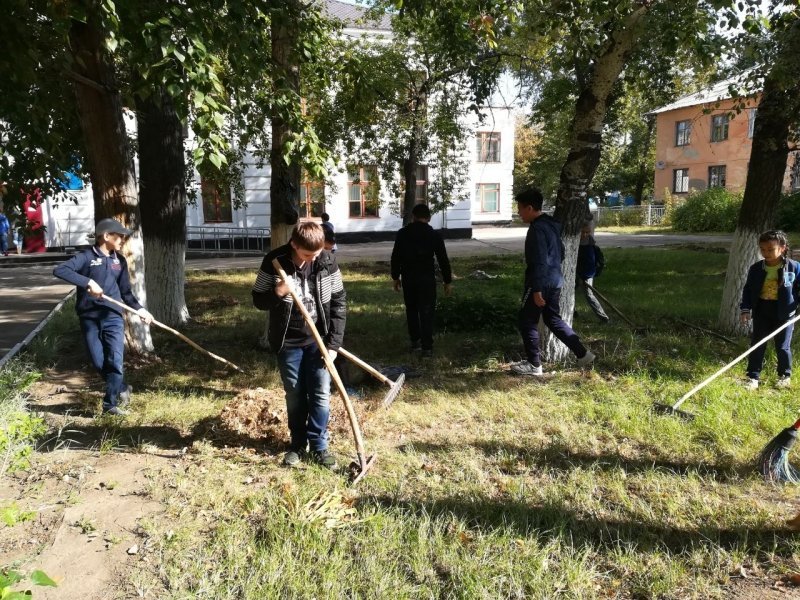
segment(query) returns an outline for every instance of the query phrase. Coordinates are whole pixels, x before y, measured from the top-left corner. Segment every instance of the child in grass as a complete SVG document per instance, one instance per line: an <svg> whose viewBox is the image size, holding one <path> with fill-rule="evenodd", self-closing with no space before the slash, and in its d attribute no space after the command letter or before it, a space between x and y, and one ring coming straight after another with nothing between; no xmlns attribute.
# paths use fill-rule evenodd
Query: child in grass
<svg viewBox="0 0 800 600"><path fill-rule="evenodd" d="M330 378L317 343L302 314L294 304L287 284L274 269L272 262L276 258L314 321L333 361L343 340L346 316L346 297L340 270L333 254L324 250L324 232L321 226L312 222L303 222L294 227L289 243L272 251L264 258L252 291L253 302L257 309L270 311L268 336L271 348L276 351L279 370L285 391L291 443L283 461L285 466L297 466L305 456L309 446L313 462L332 469L336 466L335 457L328 450L328 424L330 412Z"/></svg>
<svg viewBox="0 0 800 600"><path fill-rule="evenodd" d="M106 387L102 412L122 417L127 413L121 405L126 404L130 396L130 387L124 382L123 373L124 339L124 323L122 309L102 300L103 295L125 303L137 311L140 318L146 323L152 322L153 316L138 302L131 289L127 264L120 252L126 237L132 233L113 218L99 221L95 229L95 246L74 256L54 269L53 275L77 286L76 310L78 314L86 348L93 365L105 381Z"/></svg>
<svg viewBox="0 0 800 600"><path fill-rule="evenodd" d="M751 346L770 334L794 316L800 297L800 263L789 258L789 246L786 234L778 230L770 230L759 235L759 248L763 259L750 266L743 291L741 305L741 322L745 324L752 319L752 331ZM792 357L790 348L793 330L793 324L774 336L774 341L777 358L778 388L788 388L790 384ZM749 355L747 373L744 385L747 389L754 390L758 388L767 344L763 344Z"/></svg>

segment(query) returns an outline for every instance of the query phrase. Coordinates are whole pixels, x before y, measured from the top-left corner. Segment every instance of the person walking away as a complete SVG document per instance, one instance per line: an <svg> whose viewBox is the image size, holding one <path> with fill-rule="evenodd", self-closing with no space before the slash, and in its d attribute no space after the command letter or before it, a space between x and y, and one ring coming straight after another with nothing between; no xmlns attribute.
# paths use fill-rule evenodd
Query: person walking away
<svg viewBox="0 0 800 600"><path fill-rule="evenodd" d="M599 275L603 265L602 254L593 237L590 223L586 223L582 228L577 260L576 273L576 298L579 291L583 292L589 306L602 323L609 323L609 318L589 286L593 286L594 278Z"/></svg>
<svg viewBox="0 0 800 600"><path fill-rule="evenodd" d="M321 221L321 225L325 233L325 240L333 240L331 251L335 252L338 248L335 239L335 232L333 224L330 221L330 217L328 213L324 212L320 215Z"/></svg>
<svg viewBox="0 0 800 600"><path fill-rule="evenodd" d="M54 269L53 275L77 286L76 310L87 352L94 367L103 378L106 386L102 407L103 413L120 416L128 414L123 407L130 401L131 388L124 381L123 363L124 355L124 320L121 308L101 300L104 295L124 303L135 310L142 321L150 325L154 317L143 307L132 293L126 260L120 253L125 240L132 232L113 219L103 219L95 227L95 246L74 256Z"/></svg>
<svg viewBox="0 0 800 600"><path fill-rule="evenodd" d="M762 259L749 268L742 295L740 318L743 326L752 321L751 347L794 317L800 296L800 264L789 258L788 238L784 232L779 230L771 230L760 234L758 242ZM791 325L773 337L777 359L777 388L790 388L792 364L791 343L794 325ZM745 389L756 390L759 386L767 344L763 344L748 356L747 376L743 383Z"/></svg>
<svg viewBox="0 0 800 600"><path fill-rule="evenodd" d="M412 222L398 231L391 256L391 275L395 292L402 290L406 309L407 325L412 351L421 351L423 357L431 357L433 353L433 342L436 294L435 257L442 274L445 295L450 296L452 289L452 273L444 242L440 234L429 225L431 214L429 207L424 204L418 204L412 208Z"/></svg>
<svg viewBox="0 0 800 600"><path fill-rule="evenodd" d="M0 252L4 256L8 256L8 235L10 228L10 224L8 218L4 213L4 209L2 205L0 205Z"/></svg>
<svg viewBox="0 0 800 600"><path fill-rule="evenodd" d="M277 259L316 325L333 361L343 341L346 318L346 297L340 270L333 254L324 250L324 231L320 225L312 222L302 222L294 228L289 243L269 252L263 260L252 291L253 303L257 309L269 311L268 336L271 348L275 350L286 399L291 446L284 456L284 466L297 466L306 456L310 447L312 461L328 468L336 468L336 458L329 452L328 425L330 410L330 374L327 370L319 347L302 314L294 303L287 284L274 269L272 261Z"/></svg>
<svg viewBox="0 0 800 600"><path fill-rule="evenodd" d="M543 197L538 189L533 188L517 195L518 213L522 221L529 224L525 245L525 256L526 266L523 295L518 324L527 359L511 366L511 371L517 375L538 376L543 375L540 354L538 323L541 318L554 335L576 355L578 367L589 367L597 357L582 344L579 337L560 316L560 296L564 281L561 266L564 252L560 223L542 211Z"/></svg>

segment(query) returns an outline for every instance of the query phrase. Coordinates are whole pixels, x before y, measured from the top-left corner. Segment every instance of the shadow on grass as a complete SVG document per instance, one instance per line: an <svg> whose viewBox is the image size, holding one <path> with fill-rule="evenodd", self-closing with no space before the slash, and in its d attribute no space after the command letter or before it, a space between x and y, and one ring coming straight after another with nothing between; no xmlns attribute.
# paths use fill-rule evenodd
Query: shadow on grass
<svg viewBox="0 0 800 600"><path fill-rule="evenodd" d="M42 442L38 449L41 453L67 449L116 449L137 448L145 444L153 445L164 450L177 450L191 445L194 440L191 435L185 435L173 427L154 425L126 425L123 421L118 423L102 422L106 420L110 420L114 417L104 417L103 419L87 425L71 424L51 433L50 437Z"/></svg>
<svg viewBox="0 0 800 600"><path fill-rule="evenodd" d="M512 537L535 537L545 547L548 540L561 540L578 547L584 544L612 552L619 550L620 545L636 547L638 553L665 550L678 554L695 552L699 547L712 545L728 550L741 549L762 550L770 554L788 558L794 555L795 545L790 542L795 535L787 529L766 528L759 530L744 527L715 527L713 523L694 528L643 523L639 521L591 517L553 503L533 505L514 500L480 497L446 497L439 500L425 501L393 498L385 494L361 498L361 505L373 502L384 509L395 510L407 516L457 518L470 526L487 532L506 531Z"/></svg>
<svg viewBox="0 0 800 600"><path fill-rule="evenodd" d="M522 462L528 467L540 466L559 471L567 472L579 467L609 472L621 470L629 474L662 471L684 476L690 473L696 473L707 479L720 482L738 482L753 475L753 465L732 462L704 463L686 461L663 457L643 457L631 458L622 456L617 453L596 454L577 451L559 442L540 449L535 449L515 444L490 441L477 441L465 444L478 450L488 458L497 458L514 457ZM456 447L452 445L421 442L416 442L412 444L415 451L433 454L444 454L463 451L463 447Z"/></svg>

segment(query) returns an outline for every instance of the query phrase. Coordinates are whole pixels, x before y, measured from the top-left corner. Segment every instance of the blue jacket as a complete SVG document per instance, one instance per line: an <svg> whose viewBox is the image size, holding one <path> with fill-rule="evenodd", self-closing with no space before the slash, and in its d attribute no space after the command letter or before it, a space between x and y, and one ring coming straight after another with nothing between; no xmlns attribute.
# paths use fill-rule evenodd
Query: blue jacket
<svg viewBox="0 0 800 600"><path fill-rule="evenodd" d="M547 288L563 288L564 281L561 269L564 251L563 243L561 239L561 226L559 222L547 214L542 214L530 223L525 243L525 258L526 262L525 281L525 287L533 292L540 292Z"/></svg>
<svg viewBox="0 0 800 600"><path fill-rule="evenodd" d="M124 257L116 253L106 256L95 246L77 254L54 269L53 275L77 286L76 311L80 317L93 318L102 318L112 311L121 314L123 310L109 303L94 298L88 294L87 288L90 278L102 287L104 294L127 305L136 310L143 308L131 291L128 267Z"/></svg>
<svg viewBox="0 0 800 600"><path fill-rule="evenodd" d="M778 313L777 318L784 321L789 319L795 314L800 296L800 263L791 259L784 259L784 265L778 269L778 278L779 284L777 305ZM743 290L740 308L743 313L752 312L754 317L758 316L757 309L760 295L766 276L765 261L761 260L752 265L749 269Z"/></svg>
<svg viewBox="0 0 800 600"><path fill-rule="evenodd" d="M10 229L10 225L8 220L5 214L0 213L0 235L6 235Z"/></svg>
<svg viewBox="0 0 800 600"><path fill-rule="evenodd" d="M597 270L597 259L596 246L592 243L588 243L579 245L576 269L576 273L579 278L583 280L594 278Z"/></svg>

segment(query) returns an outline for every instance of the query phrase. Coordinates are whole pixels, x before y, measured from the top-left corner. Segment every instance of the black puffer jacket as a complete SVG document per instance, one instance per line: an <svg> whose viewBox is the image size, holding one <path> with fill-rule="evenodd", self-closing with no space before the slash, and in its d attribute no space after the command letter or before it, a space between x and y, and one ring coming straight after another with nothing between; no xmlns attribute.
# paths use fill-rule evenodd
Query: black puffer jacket
<svg viewBox="0 0 800 600"><path fill-rule="evenodd" d="M312 265L312 276L315 280L317 312L322 318L318 325L322 337L328 350L337 350L342 344L346 320L346 296L340 271L333 254L323 250ZM254 306L261 310L270 311L268 337L271 348L277 353L282 349L292 310L298 310L293 304L291 294L281 298L276 295L274 289L281 280L271 263L276 257L286 273L291 276L297 270L291 259L291 246L287 244L268 253L263 260L252 293Z"/></svg>

